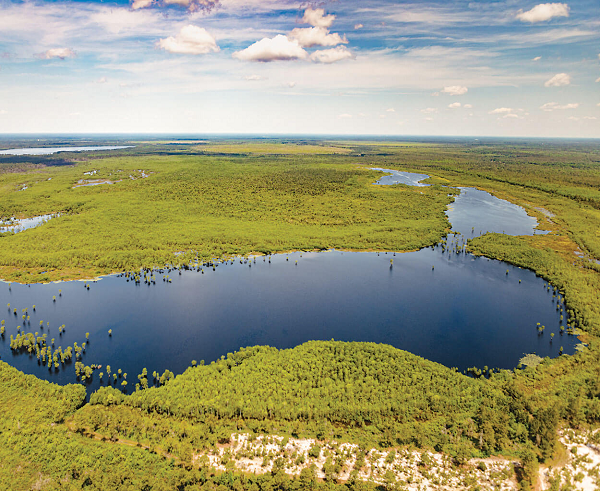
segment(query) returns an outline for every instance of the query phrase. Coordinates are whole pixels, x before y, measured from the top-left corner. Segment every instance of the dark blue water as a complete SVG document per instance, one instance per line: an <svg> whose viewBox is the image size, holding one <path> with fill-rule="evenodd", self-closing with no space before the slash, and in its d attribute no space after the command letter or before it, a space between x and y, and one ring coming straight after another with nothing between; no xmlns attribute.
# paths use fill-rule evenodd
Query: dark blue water
<svg viewBox="0 0 600 491"><path fill-rule="evenodd" d="M162 281L162 274L155 273L156 285L136 284L118 276L107 277L85 288L83 282L38 285L0 284L0 319L6 319L6 336L0 343L0 357L25 372L60 383L76 382L73 362L56 371L38 365L36 355L12 354L8 336L17 334L16 325L24 326L25 332L45 332L62 348L85 341L85 332L90 332L89 344L82 360L86 365L102 364L104 368L96 371L89 390L99 387L98 373L110 364L113 372L120 368L127 373L131 391L141 370L181 373L193 360L209 362L245 346L266 344L286 349L310 340L370 341L389 344L431 360L462 370L472 366L514 368L525 353L556 357L562 345L565 354L573 353L577 338L560 333L560 313L556 308L556 300L535 273L492 260L455 252L467 237L450 235L444 253L442 245L410 253L353 253L336 251L288 254L250 260L203 268L204 274L194 271L170 271L171 283ZM476 216L482 230L495 230L500 215L504 221L501 231L533 233L534 220L525 228L518 214L505 218L505 211L515 206L506 202ZM456 200L448 214L453 224L459 223L471 213L470 188ZM29 307L30 324L22 325L21 308ZM50 329L39 329L39 321L50 322ZM458 229L470 238L473 227ZM59 337L58 326L65 323L67 331ZM537 323L547 326L542 334L538 334ZM474 195L481 199L496 200L490 196Z"/></svg>

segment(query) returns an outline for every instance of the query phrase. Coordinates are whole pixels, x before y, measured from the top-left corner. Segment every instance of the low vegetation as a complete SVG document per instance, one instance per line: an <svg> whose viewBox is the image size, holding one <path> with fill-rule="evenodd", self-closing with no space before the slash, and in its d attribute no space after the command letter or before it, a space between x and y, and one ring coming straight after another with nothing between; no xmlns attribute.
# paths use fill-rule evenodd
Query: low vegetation
<svg viewBox="0 0 600 491"><path fill-rule="evenodd" d="M366 250L412 250L438 242L449 229L444 210L459 186L475 186L524 206L551 234L523 238L490 233L467 242L468 251L535 270L566 303L567 329L578 333L585 346L574 355L553 359L526 358L525 368L473 378L388 346L357 343L311 342L287 351L257 346L229 354L211 364L193 367L159 387L138 390L127 396L112 387L103 387L84 404L84 388L76 386L59 387L23 374L0 362L0 482L11 484L10 489L218 489L324 489L403 488L413 484L393 473L366 477L358 472L372 450L405 457L416 448L442 453L454 467L474 470L468 459L502 455L519 462L516 475L523 490L539 479L538 466L562 455L559 428L593 428L600 424L600 235L600 149L597 143L500 144L495 142L419 144L372 142L238 142L147 142L113 156L79 155L33 161L0 160L0 218L60 213L60 217L27 232L0 236L0 277L23 282L82 277L226 255L333 247ZM324 458L319 467L305 466L295 474L284 470L302 457L260 450L266 473L246 475L231 452L232 435L248 439L271 438L313 440L304 460ZM370 186L379 175L371 166L429 173L433 186L423 188ZM336 462L344 445L357 445L346 480ZM73 188L92 169L95 178L121 182ZM546 474L548 481L577 482L575 467L571 473Z"/></svg>

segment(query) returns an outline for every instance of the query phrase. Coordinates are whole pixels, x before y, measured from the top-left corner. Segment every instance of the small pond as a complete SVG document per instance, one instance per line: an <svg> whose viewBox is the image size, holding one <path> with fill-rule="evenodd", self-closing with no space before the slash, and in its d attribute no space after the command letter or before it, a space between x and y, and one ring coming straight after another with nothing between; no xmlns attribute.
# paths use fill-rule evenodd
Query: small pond
<svg viewBox="0 0 600 491"><path fill-rule="evenodd" d="M45 333L64 349L76 341L80 346L89 332L89 344L82 359L84 365L100 364L127 372L131 391L141 370L181 373L194 360L209 362L245 346L266 344L286 349L313 339L386 343L461 371L471 367L514 368L526 352L553 357L574 352L577 338L560 332L562 303L536 274L498 261L456 252L465 240L480 230L533 234L536 222L529 217L510 214L507 210L519 208L479 191L465 188L447 213L452 222L466 237L449 235L446 246L440 245L409 253L359 253L336 251L294 253L230 261L202 268L203 273L193 270L154 272L156 284L136 284L122 275L106 277L96 282L71 282L43 285L0 284L0 319L6 319L6 336L0 343L0 358L25 372L60 383L75 382L74 361L57 371L38 365L35 355L12 353L9 336L16 336L18 325L25 332ZM474 199L480 212L473 217L475 226L467 225ZM94 391L100 384L98 374L98 369L88 387ZM21 309L28 307L29 323L22 324ZM60 336L58 327L65 323L66 331ZM538 323L546 328L538 333Z"/></svg>
<svg viewBox="0 0 600 491"><path fill-rule="evenodd" d="M22 148L3 150L0 151L0 155L48 155L63 152L73 152L96 151L118 150L120 149L133 148L133 146L92 146L88 147L44 147Z"/></svg>
<svg viewBox="0 0 600 491"><path fill-rule="evenodd" d="M36 227L42 225L51 219L59 215L49 214L28 218L20 219L12 218L8 220L4 221L0 220L0 233L7 232L12 232L16 233Z"/></svg>

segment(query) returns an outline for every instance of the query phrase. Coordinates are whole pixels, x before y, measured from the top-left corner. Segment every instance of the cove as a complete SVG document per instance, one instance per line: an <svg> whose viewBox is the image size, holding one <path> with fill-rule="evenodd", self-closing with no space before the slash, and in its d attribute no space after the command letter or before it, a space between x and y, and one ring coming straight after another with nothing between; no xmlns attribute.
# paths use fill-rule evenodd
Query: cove
<svg viewBox="0 0 600 491"><path fill-rule="evenodd" d="M131 392L143 367L161 373L166 369L180 374L193 360L209 362L245 346L265 344L287 349L309 340L369 341L388 344L462 371L474 365L513 369L526 352L555 358L562 346L565 354L573 354L577 338L560 333L559 301L536 274L498 261L454 252L461 249L463 236L448 236L446 247L440 245L411 253L301 252L215 263L215 268L203 266L204 273L192 270L154 272L156 285L136 284L121 275L106 277L85 287L84 281L42 285L0 284L0 319L6 319L6 334L0 344L1 358L22 371L62 384L75 382L74 360L55 371L38 364L36 356L11 351L9 336L17 334L16 325L26 332L47 333L47 344L53 338L62 348L86 341L85 332L90 332L89 343L81 361L86 365L101 364L87 384L90 392L101 385L98 375L108 365L127 373ZM482 232L501 226L500 232L512 233L512 227L525 227L522 220L514 218L515 224L499 223L498 212L515 206L504 202L478 218ZM463 190L448 212L451 222L469 213L471 189ZM28 307L29 323L22 324L21 309ZM525 215L529 235L536 223ZM463 235L479 233L470 225ZM66 324L66 331L59 336L58 325ZM543 334L538 333L537 323L546 326ZM496 201L490 194L479 198Z"/></svg>

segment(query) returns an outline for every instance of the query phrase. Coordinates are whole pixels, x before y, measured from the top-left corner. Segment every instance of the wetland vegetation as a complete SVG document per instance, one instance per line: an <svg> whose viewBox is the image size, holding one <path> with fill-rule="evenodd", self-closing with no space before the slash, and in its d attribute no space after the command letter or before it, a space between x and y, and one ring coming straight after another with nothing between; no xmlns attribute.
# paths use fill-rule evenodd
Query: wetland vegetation
<svg viewBox="0 0 600 491"><path fill-rule="evenodd" d="M524 490L536 480L538 462L547 463L560 452L558 428L593 428L600 423L600 236L600 145L596 142L504 142L494 141L432 142L280 140L118 142L136 147L109 152L31 157L0 157L0 219L57 215L42 226L0 236L0 276L9 281L29 284L61 279L89 279L112 272L135 271L142 282L149 277L139 270L207 263L239 255L334 248L347 250L410 251L437 244L450 232L445 210L463 186L476 187L520 205L550 233L516 237L496 231L444 239L449 252L462 255L464 250L531 270L543 278L566 330L578 336L587 346L571 355L537 359L530 357L523 370L472 370L471 376L386 345L315 340L287 350L259 346L233 351L213 362L195 363L183 373L125 374L102 367L103 376L118 381L93 393L87 402L83 385L56 385L22 373L1 361L0 478L13 489L116 489L334 489L404 488L412 485L395 473L371 481L359 472L369 448L398 452L413 448L442 452L457 466L468 470L470 458L502 455L522 463L517 474ZM294 477L286 474L286 465L301 457L274 453L268 474L251 476L224 462L225 470L212 469L203 457L229 443L232 433L317 439L324 446L350 442L359 446L347 478L338 483L344 465L333 450L324 481L316 481L315 469L308 466ZM56 332L45 336L37 325L12 342L53 365L95 347L97 332L66 349L50 348ZM372 186L380 175L373 167L428 174L427 186ZM72 187L92 171L95 180L120 181L109 185ZM549 343L560 344L560 332L555 338L542 329ZM128 380L129 395L114 388ZM16 316L26 323L32 310ZM90 366L76 366L87 378ZM397 254L393 266L394 274L400 265Z"/></svg>

